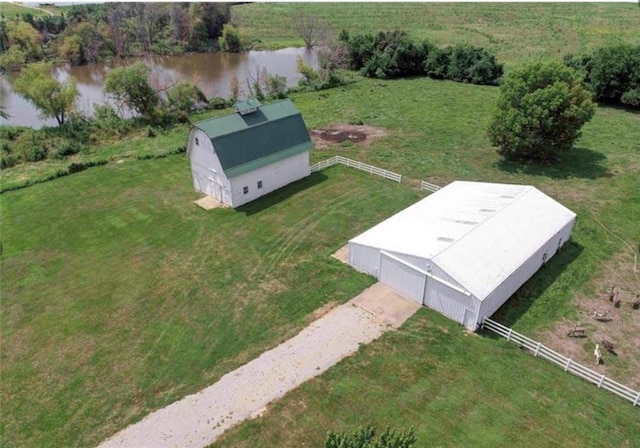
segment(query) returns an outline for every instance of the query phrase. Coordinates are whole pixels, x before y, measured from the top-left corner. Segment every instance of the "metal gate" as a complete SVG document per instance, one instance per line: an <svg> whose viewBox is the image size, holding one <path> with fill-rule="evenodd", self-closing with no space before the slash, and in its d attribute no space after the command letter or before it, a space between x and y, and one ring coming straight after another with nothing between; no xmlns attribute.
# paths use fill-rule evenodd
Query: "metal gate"
<svg viewBox="0 0 640 448"><path fill-rule="evenodd" d="M420 270L394 256L381 250L380 258L379 280L402 295L415 301L421 305L427 280L427 276Z"/></svg>

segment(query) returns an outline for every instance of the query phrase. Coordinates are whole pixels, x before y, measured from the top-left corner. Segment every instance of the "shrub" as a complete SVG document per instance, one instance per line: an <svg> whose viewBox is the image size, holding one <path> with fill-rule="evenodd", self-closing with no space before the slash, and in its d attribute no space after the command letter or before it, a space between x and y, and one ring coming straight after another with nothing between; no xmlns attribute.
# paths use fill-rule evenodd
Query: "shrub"
<svg viewBox="0 0 640 448"><path fill-rule="evenodd" d="M222 30L222 35L219 39L219 43L220 47L223 51L232 52L241 52L243 48L239 34L238 30L233 25L229 23L224 23Z"/></svg>
<svg viewBox="0 0 640 448"><path fill-rule="evenodd" d="M84 150L84 145L76 140L65 140L56 147L51 153L52 158L60 160L72 155L74 155Z"/></svg>
<svg viewBox="0 0 640 448"><path fill-rule="evenodd" d="M611 104L620 104L634 108L640 108L640 102L638 90L640 89L640 46L621 45L598 48L592 55L568 55L564 57L564 64L578 70L583 76L584 81L594 94L596 101Z"/></svg>
<svg viewBox="0 0 640 448"><path fill-rule="evenodd" d="M403 431L396 431L388 428L378 436L376 428L372 426L367 427L358 429L351 434L329 431L324 445L325 448L411 448L415 446L417 439L413 428Z"/></svg>
<svg viewBox="0 0 640 448"><path fill-rule="evenodd" d="M362 74L369 77L387 78L418 75L424 73L423 61L426 55L425 50L429 47L424 45L416 46L407 35L404 31L395 30L395 31L384 33L380 32L368 44L366 40L361 41L366 44L362 47L371 53L367 59L364 55L359 56L363 59L363 64L361 70ZM370 37L365 37L365 39L370 39Z"/></svg>
<svg viewBox="0 0 640 448"><path fill-rule="evenodd" d="M29 162L36 162L41 161L47 158L47 149L43 145L38 142L34 141L32 145L27 146L24 150L23 155L23 160Z"/></svg>
<svg viewBox="0 0 640 448"><path fill-rule="evenodd" d="M559 154L570 149L579 137L582 126L594 116L595 108L590 92L583 88L580 73L558 62L543 63L538 62L521 67L511 72L500 89L500 95L497 102L497 110L489 128L489 136L493 144L499 147L498 153L507 159L531 159L548 161L557 159Z"/></svg>
<svg viewBox="0 0 640 448"><path fill-rule="evenodd" d="M127 133L132 128L133 124L132 120L123 120L110 105L104 105L94 104L94 114L91 121L92 131L102 137L109 137L113 136L117 137L121 137Z"/></svg>
<svg viewBox="0 0 640 448"><path fill-rule="evenodd" d="M226 99L221 97L212 97L208 99L208 109L224 109L231 106L232 105L229 100Z"/></svg>
<svg viewBox="0 0 640 448"><path fill-rule="evenodd" d="M427 76L436 79L447 79L448 75L451 56L451 48L449 47L439 49L435 49L429 53L424 62L424 69Z"/></svg>
<svg viewBox="0 0 640 448"><path fill-rule="evenodd" d="M640 88L640 46L620 45L600 48L595 51L592 58L589 76L589 83L598 101L634 105L623 101L623 97L626 93ZM625 96L625 100L633 102L634 95L631 93Z"/></svg>
<svg viewBox="0 0 640 448"><path fill-rule="evenodd" d="M447 79L462 82L467 82L477 84L496 84L498 80L503 74L503 68L501 64L498 64L494 56L482 48L465 45L460 45L451 48L448 60L448 66L446 72Z"/></svg>
<svg viewBox="0 0 640 448"><path fill-rule="evenodd" d="M18 161L17 157L13 154L9 153L3 151L1 156L0 157L0 169L4 169L12 167L16 165Z"/></svg>

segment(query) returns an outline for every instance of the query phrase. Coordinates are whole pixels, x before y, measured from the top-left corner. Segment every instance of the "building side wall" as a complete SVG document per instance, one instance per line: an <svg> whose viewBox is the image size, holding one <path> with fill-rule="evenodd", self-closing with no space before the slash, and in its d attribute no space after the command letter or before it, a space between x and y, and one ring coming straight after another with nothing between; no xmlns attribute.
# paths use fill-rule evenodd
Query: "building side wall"
<svg viewBox="0 0 640 448"><path fill-rule="evenodd" d="M413 300L422 305L425 286L427 279L426 275L409 265L403 263L382 252L380 258L380 271L379 280L404 296Z"/></svg>
<svg viewBox="0 0 640 448"><path fill-rule="evenodd" d="M366 246L351 242L349 242L349 265L360 271L378 278L380 256L380 249L378 248Z"/></svg>
<svg viewBox="0 0 640 448"><path fill-rule="evenodd" d="M464 289L464 287L452 277L443 270L435 263L431 259L418 257L412 255L402 254L391 251L386 251L397 257L427 272L436 277L454 285L459 288Z"/></svg>
<svg viewBox="0 0 640 448"><path fill-rule="evenodd" d="M478 322L481 322L484 317L490 317L527 281L551 258L556 254L559 248L567 242L570 238L573 227L575 223L574 219L561 228L558 232L529 257L526 261L488 296L482 300L478 317Z"/></svg>
<svg viewBox="0 0 640 448"><path fill-rule="evenodd" d="M309 151L304 152L257 169L237 176L230 179L231 189L231 204L233 208L238 207L300 179L304 178L310 174L309 158ZM261 188L257 187L259 182L261 182Z"/></svg>
<svg viewBox="0 0 640 448"><path fill-rule="evenodd" d="M229 181L226 177L212 143L208 136L201 130L194 127L190 133L187 150L190 160L191 169L194 188L198 191L211 196L225 204L231 205L231 185Z"/></svg>
<svg viewBox="0 0 640 448"><path fill-rule="evenodd" d="M438 281L438 278L430 277L427 281L427 285L423 301L424 305L437 311L455 321L461 324L465 325L465 317L469 312L475 322L478 310L478 304L475 298L460 291L445 283ZM469 329L475 330L475 326L473 323Z"/></svg>

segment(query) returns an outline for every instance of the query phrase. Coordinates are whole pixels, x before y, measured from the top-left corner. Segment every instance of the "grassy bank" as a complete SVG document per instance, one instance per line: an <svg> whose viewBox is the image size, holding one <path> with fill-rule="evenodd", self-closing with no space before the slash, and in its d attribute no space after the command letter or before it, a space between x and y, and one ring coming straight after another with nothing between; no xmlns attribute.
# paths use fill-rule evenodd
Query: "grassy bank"
<svg viewBox="0 0 640 448"><path fill-rule="evenodd" d="M241 31L247 38L267 48L277 48L289 46L302 46L303 42L293 26L293 17L299 13L307 14L318 18L329 25L337 35L343 29L353 34L370 33L401 28L416 39L427 39L438 45L448 45L466 43L494 49L500 61L511 63L531 57L561 57L567 53L585 52L602 45L621 42L638 42L637 25L640 20L640 9L635 3L560 3L556 4L540 3L433 3L285 3L269 4L258 3L233 6L233 20L240 24Z"/></svg>

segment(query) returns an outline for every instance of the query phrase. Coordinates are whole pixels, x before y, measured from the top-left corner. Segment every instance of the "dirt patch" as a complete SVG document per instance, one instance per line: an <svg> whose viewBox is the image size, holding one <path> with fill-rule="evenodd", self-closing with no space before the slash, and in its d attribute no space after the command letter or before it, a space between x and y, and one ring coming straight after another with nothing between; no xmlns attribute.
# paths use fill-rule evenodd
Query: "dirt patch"
<svg viewBox="0 0 640 448"><path fill-rule="evenodd" d="M316 149L322 149L348 141L355 144L363 145L367 145L376 140L388 135L387 131L383 129L370 126L362 125L334 124L327 128L310 129L310 135L314 144Z"/></svg>
<svg viewBox="0 0 640 448"><path fill-rule="evenodd" d="M580 295L572 299L578 315L577 320L558 322L555 327L539 336L542 343L596 371L637 390L640 389L640 328L640 309L634 309L633 302L640 291L633 272L634 259L628 250L617 254L603 265L598 277L593 279L595 292L593 296ZM604 364L595 366L593 352L596 344L600 345ZM619 308L608 298L614 285L618 289ZM615 354L605 350L602 342L603 338L615 345ZM584 335L568 335L575 328L584 329ZM594 319L594 312L604 316Z"/></svg>

